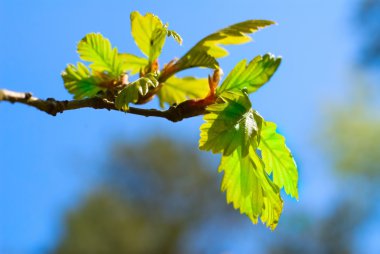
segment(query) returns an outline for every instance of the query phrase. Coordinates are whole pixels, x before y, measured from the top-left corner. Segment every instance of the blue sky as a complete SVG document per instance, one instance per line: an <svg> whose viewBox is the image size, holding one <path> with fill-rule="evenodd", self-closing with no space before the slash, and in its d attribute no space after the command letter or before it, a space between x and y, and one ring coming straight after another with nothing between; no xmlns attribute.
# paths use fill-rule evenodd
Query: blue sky
<svg viewBox="0 0 380 254"><path fill-rule="evenodd" d="M274 19L279 25L261 31L253 36L254 42L246 45L229 47L230 56L220 61L225 74L242 58L250 59L257 55L269 52L283 57L283 62L279 70L269 84L252 96L253 107L268 120L276 122L288 141L300 168L300 202L287 200L284 213L288 210L303 209L319 214L325 213L336 196L336 188L329 172L328 162L324 160L313 138L323 124L321 109L327 100L343 99L348 90L347 78L355 53L355 36L350 22L355 1L338 0L334 1L302 0L286 1L275 0L259 1L248 0L222 1L100 1L58 0L52 1L0 0L0 87L21 91L29 91L41 98L51 97L66 99L72 98L64 89L60 74L67 64L79 61L75 51L77 42L88 32L100 32L122 51L140 54L130 35L129 16L130 11L153 12L185 38L182 48L169 40L164 49L162 63L181 55L191 46L204 36L218 29L237 22L249 19ZM120 113L86 109L70 112L53 117L26 106L0 103L0 253L38 253L51 247L60 231L61 216L92 183L87 174L100 165L112 140L124 138L133 142L160 133L191 142L195 150L199 134L200 117L174 124L161 119L149 119ZM209 71L197 71L197 75L208 75ZM158 106L156 100L151 106Z"/></svg>

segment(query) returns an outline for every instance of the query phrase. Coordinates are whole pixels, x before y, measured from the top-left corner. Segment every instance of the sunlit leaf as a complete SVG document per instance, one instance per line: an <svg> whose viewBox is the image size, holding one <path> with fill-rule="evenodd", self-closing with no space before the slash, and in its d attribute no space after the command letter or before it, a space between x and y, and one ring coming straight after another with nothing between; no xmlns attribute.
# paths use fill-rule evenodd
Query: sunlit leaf
<svg viewBox="0 0 380 254"><path fill-rule="evenodd" d="M263 161L264 161L266 170L268 174L273 174L273 182L278 186L285 189L286 193L298 199L298 190L297 186L298 182L298 173L296 164L290 151L285 143L285 138L281 135L276 132L276 124L269 122L265 121L262 127L260 143L259 148L261 151Z"/></svg>
<svg viewBox="0 0 380 254"><path fill-rule="evenodd" d="M117 48L112 48L110 41L97 32L88 34L79 42L77 50L82 60L86 61L91 62L90 67L93 71L102 72L106 72L110 76L117 78L123 73L123 67L121 58L119 56Z"/></svg>
<svg viewBox="0 0 380 254"><path fill-rule="evenodd" d="M75 99L82 99L87 97L91 97L95 96L99 92L105 90L105 88L100 87L99 84L102 81L98 78L93 76L88 68L84 64L79 62L77 66L70 64L68 65L61 75L63 79L65 88L72 94L73 94Z"/></svg>
<svg viewBox="0 0 380 254"><path fill-rule="evenodd" d="M202 150L210 150L215 153L219 153L221 152L225 155L229 155L239 147L241 147L243 156L247 154L250 146L257 147L262 121L262 117L255 111L251 109L251 104L246 93L240 92L227 92L223 94L223 103L213 104L205 109L209 112L204 117L205 123L202 124L200 128L201 131L199 143L199 148Z"/></svg>
<svg viewBox="0 0 380 254"><path fill-rule="evenodd" d="M167 36L172 36L177 42L181 43L182 41L181 37L175 32L171 30L168 30L168 25L166 24L164 25L160 19L156 16L148 12L144 17L138 11L132 12L130 17L131 21L131 32L136 44L145 56L147 56L150 62L156 60L161 53L164 44Z"/></svg>
<svg viewBox="0 0 380 254"><path fill-rule="evenodd" d="M209 90L208 80L205 78L200 79L192 77L185 77L181 78L173 76L164 82L162 87L157 94L160 102L160 106L163 108L166 102L170 106L174 104L178 104L188 99L204 98L207 94Z"/></svg>
<svg viewBox="0 0 380 254"><path fill-rule="evenodd" d="M254 92L267 82L268 82L277 69L281 62L281 58L277 58L270 54L267 54L263 56L256 56L247 66L247 61L243 60L236 65L226 78L220 87L218 87L217 93L220 94L225 91L247 89L248 93Z"/></svg>
<svg viewBox="0 0 380 254"><path fill-rule="evenodd" d="M251 145L248 156L242 156L240 148L235 150L232 154L223 156L219 168L219 172L224 171L221 190L226 193L228 203L232 203L235 209L239 209L241 213L245 214L251 219L253 223L257 223L259 217L261 217L261 221L273 230L276 227L280 217L282 210L283 203L279 193L279 189L276 185L272 183L268 176L265 172L263 163L257 155L254 148Z"/></svg>
<svg viewBox="0 0 380 254"><path fill-rule="evenodd" d="M217 69L219 65L215 58L225 57L229 53L220 45L225 45L242 44L251 41L251 39L247 34L253 33L267 26L275 24L273 21L261 20L250 20L241 22L220 30L204 38L200 41L183 56L177 63L177 69L182 70L198 66Z"/></svg>
<svg viewBox="0 0 380 254"><path fill-rule="evenodd" d="M123 66L123 70L128 71L133 75L139 73L142 69L143 71L145 67L148 66L148 60L145 58L139 57L132 54L124 53L119 55L122 60Z"/></svg>
<svg viewBox="0 0 380 254"><path fill-rule="evenodd" d="M177 71L177 72L183 70L195 67L204 67L213 69L217 69L219 65L219 64L215 58L207 53L208 52L200 51L198 52L194 52L193 54L183 57L176 63Z"/></svg>
<svg viewBox="0 0 380 254"><path fill-rule="evenodd" d="M158 82L153 75L148 76L140 78L137 80L129 84L122 90L121 91L116 98L115 103L116 108L126 111L129 109L129 104L132 103L136 103L138 100L140 95L142 96L146 95L149 91L149 89L153 87L157 87L159 83Z"/></svg>

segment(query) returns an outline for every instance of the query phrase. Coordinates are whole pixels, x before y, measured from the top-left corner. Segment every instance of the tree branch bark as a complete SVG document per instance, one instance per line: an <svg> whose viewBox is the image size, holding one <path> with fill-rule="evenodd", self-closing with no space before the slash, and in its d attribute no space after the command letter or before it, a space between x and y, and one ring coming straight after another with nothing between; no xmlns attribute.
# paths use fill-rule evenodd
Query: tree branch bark
<svg viewBox="0 0 380 254"><path fill-rule="evenodd" d="M7 101L11 103L21 103L36 108L53 116L68 110L73 110L83 108L104 109L125 112L116 108L114 102L108 100L103 98L97 97L79 100L62 100L60 101L53 98L49 98L45 100L32 96L32 94L27 92L17 92L4 89L0 89L0 101ZM181 121L183 119L205 114L206 110L205 109L209 103L202 100L189 100L171 107L167 110L163 111L155 109L145 109L130 107L126 113L144 116L147 117L157 117L164 118L170 121L175 122Z"/></svg>

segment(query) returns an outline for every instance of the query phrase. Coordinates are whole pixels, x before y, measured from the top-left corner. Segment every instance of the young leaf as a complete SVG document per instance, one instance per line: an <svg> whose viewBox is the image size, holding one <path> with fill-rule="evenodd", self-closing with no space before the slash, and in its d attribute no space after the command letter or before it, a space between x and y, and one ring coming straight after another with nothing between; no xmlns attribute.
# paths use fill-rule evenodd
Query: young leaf
<svg viewBox="0 0 380 254"><path fill-rule="evenodd" d="M168 36L171 37L169 36L173 37L174 40L180 45L182 45L183 40L181 36L176 32L173 30L168 30Z"/></svg>
<svg viewBox="0 0 380 254"><path fill-rule="evenodd" d="M200 41L192 48L180 59L178 60L177 65L178 70L182 70L198 66L199 67L206 67L216 69L219 65L215 58L225 57L229 53L220 45L229 45L246 43L252 40L247 34L255 32L267 26L275 24L273 21L261 20L249 20L247 21L241 22L220 30L204 38ZM211 57L214 61L210 61Z"/></svg>
<svg viewBox="0 0 380 254"><path fill-rule="evenodd" d="M251 109L251 104L246 93L242 92L227 92L222 95L223 103L214 104L207 107L208 113L204 117L205 123L201 125L200 129L201 131L199 143L199 148L202 150L210 150L215 153L221 152L225 155L229 155L239 147L241 147L243 156L247 156L250 145L251 146L257 147L259 139L259 133L261 128L262 120L261 116L255 111Z"/></svg>
<svg viewBox="0 0 380 254"><path fill-rule="evenodd" d="M130 71L132 75L139 73L142 70L149 64L147 59L145 58L139 57L132 54L124 53L120 54L119 55L122 60L123 67L122 67L124 71Z"/></svg>
<svg viewBox="0 0 380 254"><path fill-rule="evenodd" d="M265 172L263 163L257 155L253 147L251 145L248 156L243 156L240 149L236 149L232 154L223 156L219 168L219 172L224 171L221 190L226 193L228 203L233 203L234 209L239 209L241 213L245 214L251 219L253 223L257 223L260 215L261 217L261 221L273 230L277 225L282 209L283 202L280 196L278 187L272 183L268 176Z"/></svg>
<svg viewBox="0 0 380 254"><path fill-rule="evenodd" d="M167 34L167 30L164 26L164 28L157 28L153 31L152 36L150 50L149 58L150 62L151 62L158 58L161 53L162 49L166 39Z"/></svg>
<svg viewBox="0 0 380 254"><path fill-rule="evenodd" d="M158 86L158 82L153 75L148 75L150 76L140 78L137 80L129 84L122 90L121 91L116 98L115 103L116 108L126 111L129 109L129 103L136 103L138 100L140 95L142 96L146 95L149 91L149 88L153 88Z"/></svg>
<svg viewBox="0 0 380 254"><path fill-rule="evenodd" d="M217 69L219 66L219 64L215 58L207 53L208 52L201 51L197 52L193 52L192 55L183 57L175 64L177 72L187 69L197 67L204 67L213 69Z"/></svg>
<svg viewBox="0 0 380 254"><path fill-rule="evenodd" d="M121 58L119 56L117 48L112 48L110 41L97 32L88 34L79 42L77 50L82 60L86 61L91 62L90 67L93 71L100 72L105 72L111 77L115 78L119 78L123 71L123 67Z"/></svg>
<svg viewBox="0 0 380 254"><path fill-rule="evenodd" d="M297 187L298 179L298 173L296 164L290 151L285 143L285 138L281 135L276 132L276 124L269 122L265 121L262 127L261 134L261 139L259 147L261 151L262 158L264 162L266 167L265 167L268 174L273 174L273 182L282 189L284 187L286 193L294 198L298 199L298 191Z"/></svg>
<svg viewBox="0 0 380 254"><path fill-rule="evenodd" d="M164 25L160 19L156 16L148 12L144 17L138 11L132 12L130 17L131 21L131 32L136 44L145 56L147 56L150 63L157 59L161 52L167 36L172 36L177 42L181 43L182 41L181 37L175 32L167 29L167 25Z"/></svg>
<svg viewBox="0 0 380 254"><path fill-rule="evenodd" d="M82 99L87 97L91 97L95 96L99 92L105 90L105 88L100 87L99 84L102 81L98 78L93 76L88 68L84 64L79 62L76 67L75 65L69 64L66 68L61 75L63 79L65 88L72 94L74 95L74 99Z"/></svg>
<svg viewBox="0 0 380 254"><path fill-rule="evenodd" d="M178 104L188 99L192 99L203 98L208 94L209 90L208 80L205 78L199 79L192 77L185 77L181 78L173 76L163 83L163 85L157 94L160 102L160 106L163 108L166 102L170 106L174 104Z"/></svg>
<svg viewBox="0 0 380 254"><path fill-rule="evenodd" d="M277 69L281 62L281 58L277 58L270 54L267 54L263 56L257 56L247 65L245 60L243 60L236 65L226 78L222 84L217 90L217 94L221 94L225 91L247 89L248 93L254 92L267 82L268 82Z"/></svg>

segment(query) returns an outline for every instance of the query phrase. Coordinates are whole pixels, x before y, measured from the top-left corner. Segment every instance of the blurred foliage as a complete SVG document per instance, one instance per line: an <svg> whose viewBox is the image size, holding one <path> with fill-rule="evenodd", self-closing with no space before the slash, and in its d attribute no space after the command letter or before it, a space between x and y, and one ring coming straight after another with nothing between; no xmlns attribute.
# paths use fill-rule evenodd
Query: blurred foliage
<svg viewBox="0 0 380 254"><path fill-rule="evenodd" d="M232 211L231 207L226 206L223 194L219 193L219 187L215 179L215 173L205 170L211 166L201 159L195 149L174 143L164 138L155 138L139 146L120 143L115 145L103 174L101 187L89 194L86 200L67 216L66 225L66 230L54 253L182 253L186 253L188 239L197 235L210 220L220 217L224 219L220 223L234 223L234 215L227 213ZM240 217L237 213L235 218Z"/></svg>
<svg viewBox="0 0 380 254"><path fill-rule="evenodd" d="M358 23L362 37L363 49L362 53L363 53L362 57L365 64L375 64L380 65L380 0L362 0L360 2L358 14Z"/></svg>
<svg viewBox="0 0 380 254"><path fill-rule="evenodd" d="M327 120L327 124L325 137L333 137L328 139L324 138L326 150L336 169L340 172L346 174L355 174L355 177L364 177L368 180L379 180L380 172L380 108L377 104L378 98L375 98L376 90L365 84L361 84L355 87L356 89L351 97L350 102L340 105L330 105Z"/></svg>
<svg viewBox="0 0 380 254"><path fill-rule="evenodd" d="M154 210L150 211L150 216L147 216L146 212L142 212L142 208L136 207L110 192L100 192L92 194L85 203L69 216L67 223L67 231L64 238L55 253L160 253L175 253L175 246L182 230L182 225L177 222L171 223L162 219L160 216L153 216Z"/></svg>
<svg viewBox="0 0 380 254"><path fill-rule="evenodd" d="M355 248L355 235L361 224L366 221L367 210L354 199L349 198L340 202L331 213L321 218L313 218L310 214L299 212L294 214L288 221L287 228L279 229L280 235L276 238L275 242L271 241L267 244L268 249L268 253L275 254L304 254L302 253L315 254L323 253L326 254L347 254L356 253ZM297 227L300 221L304 221L301 227Z"/></svg>

